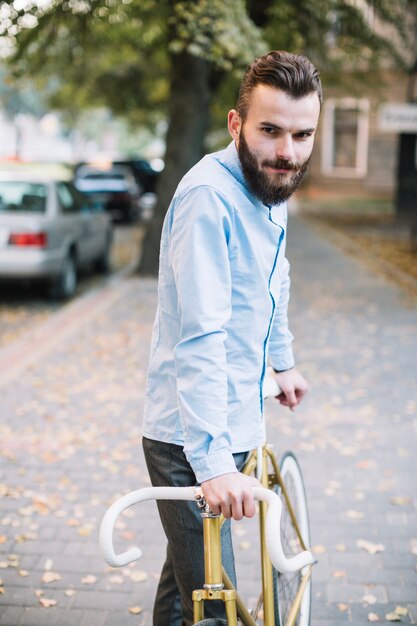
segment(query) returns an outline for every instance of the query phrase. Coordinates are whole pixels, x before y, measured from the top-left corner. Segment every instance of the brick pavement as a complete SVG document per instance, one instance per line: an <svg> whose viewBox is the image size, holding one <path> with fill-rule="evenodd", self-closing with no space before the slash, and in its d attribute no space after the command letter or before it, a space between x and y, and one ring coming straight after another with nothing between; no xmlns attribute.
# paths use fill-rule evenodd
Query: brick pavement
<svg viewBox="0 0 417 626"><path fill-rule="evenodd" d="M118 523L116 547L122 548L136 541L145 549L142 561L120 571L108 568L99 555L96 533L105 508L119 495L148 484L140 443L140 419L150 334L156 301L156 282L133 277L110 283L89 303L67 305L62 324L49 321L28 336L26 348L9 369L0 350L4 384L0 387L0 496L0 626L99 626L150 625L152 601L164 552L164 542L154 504L148 503L127 512ZM342 623L366 626L370 612L378 615L381 621L398 606L408 609L402 623L417 623L417 533L415 503L415 421L417 410L416 377L416 300L350 258L300 220L292 218L288 246L293 267L292 323L299 366L313 384L303 407L291 415L270 401L268 411L269 438L278 450L294 449L302 465L309 497L313 544L319 562L314 573L312 626L331 626ZM250 599L257 576L255 527L251 521L235 525L235 538L241 591ZM138 616L128 612L133 606L142 608ZM32 341L42 335L43 343Z"/></svg>

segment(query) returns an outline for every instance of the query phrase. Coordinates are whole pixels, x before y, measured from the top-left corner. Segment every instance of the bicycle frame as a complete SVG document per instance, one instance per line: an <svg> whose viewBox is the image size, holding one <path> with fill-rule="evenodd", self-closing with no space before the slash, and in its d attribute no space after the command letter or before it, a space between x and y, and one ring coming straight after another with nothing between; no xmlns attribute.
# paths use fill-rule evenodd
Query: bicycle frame
<svg viewBox="0 0 417 626"><path fill-rule="evenodd" d="M243 626L256 626L256 620L247 609L221 564L220 530L221 526L221 516L212 514L208 511L202 513L204 538L205 578L204 588L193 592L194 614L194 621L198 622L204 618L204 600L222 600L225 604L225 608L228 626L238 626L237 617ZM249 475L255 472L264 488L271 489L276 485L280 486L282 496L285 501L301 546L306 551L304 543L278 464L270 446L266 444L251 452L242 473ZM265 524L267 508L267 502L259 501L259 524L261 556L263 619L265 626L275 626L275 609L274 602L273 569L267 546ZM285 626L294 626L301 604L304 591L311 576L311 566L310 564L303 575L302 582L293 603ZM269 471L268 462L272 467L272 472Z"/></svg>

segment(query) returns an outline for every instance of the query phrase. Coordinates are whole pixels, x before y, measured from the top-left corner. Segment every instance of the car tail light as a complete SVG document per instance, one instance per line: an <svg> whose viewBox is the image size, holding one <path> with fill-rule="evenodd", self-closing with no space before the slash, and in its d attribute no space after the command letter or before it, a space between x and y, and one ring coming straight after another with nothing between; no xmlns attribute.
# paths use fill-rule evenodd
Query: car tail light
<svg viewBox="0 0 417 626"><path fill-rule="evenodd" d="M32 247L45 248L47 245L47 234L44 232L37 232L32 233L30 232L26 233L25 232L21 233L11 233L9 237L9 244L22 247Z"/></svg>

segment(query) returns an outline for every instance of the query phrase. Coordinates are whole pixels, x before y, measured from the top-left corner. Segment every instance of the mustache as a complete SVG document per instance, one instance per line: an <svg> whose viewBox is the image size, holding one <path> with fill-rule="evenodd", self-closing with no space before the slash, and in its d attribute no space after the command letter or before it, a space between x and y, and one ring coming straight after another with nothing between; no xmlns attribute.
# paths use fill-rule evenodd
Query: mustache
<svg viewBox="0 0 417 626"><path fill-rule="evenodd" d="M302 163L293 162L282 159L277 159L273 161L268 160L262 161L262 166L271 167L275 169L284 169L298 171L301 167Z"/></svg>

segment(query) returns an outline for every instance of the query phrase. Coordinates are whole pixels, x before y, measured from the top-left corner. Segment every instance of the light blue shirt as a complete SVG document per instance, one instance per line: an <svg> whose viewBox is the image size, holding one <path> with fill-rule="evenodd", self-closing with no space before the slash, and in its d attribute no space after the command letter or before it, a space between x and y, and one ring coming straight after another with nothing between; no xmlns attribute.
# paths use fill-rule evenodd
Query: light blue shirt
<svg viewBox="0 0 417 626"><path fill-rule="evenodd" d="M206 156L189 171L179 184L166 216L161 239L158 306L153 333L144 412L143 435L149 438L182 446L199 482L236 470L232 453L251 450L263 440L263 403L261 388L268 360L277 371L293 367L292 336L288 328L287 311L289 296L289 265L285 255L287 208L285 203L268 207L252 195L245 181L235 145L233 141L225 150Z"/></svg>

